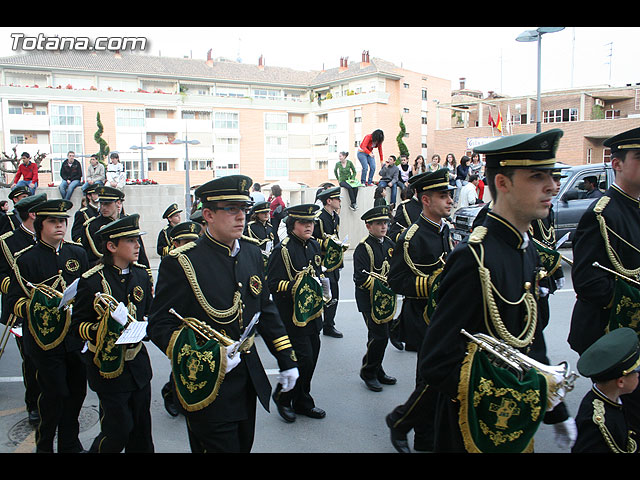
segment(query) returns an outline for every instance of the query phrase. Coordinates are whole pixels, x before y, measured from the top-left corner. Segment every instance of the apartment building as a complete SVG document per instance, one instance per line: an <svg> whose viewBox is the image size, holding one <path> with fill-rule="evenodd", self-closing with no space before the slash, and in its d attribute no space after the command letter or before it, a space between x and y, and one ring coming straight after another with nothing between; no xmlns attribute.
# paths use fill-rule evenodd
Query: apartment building
<svg viewBox="0 0 640 480"><path fill-rule="evenodd" d="M557 153L558 161L571 165L606 162L610 160L610 150L603 146L603 141L610 136L640 126L640 84L630 84L620 87L599 86L542 92L540 97L541 131L560 127L564 132ZM452 152L458 160L463 155L469 155L474 146L493 140L502 135L536 132L537 94L514 97L504 97L490 91L485 98L480 92L467 88L465 79L461 77L459 88L452 91L451 102L437 107L450 112L448 123L437 125L433 147L442 158ZM494 126L500 116L502 121L501 130Z"/></svg>
<svg viewBox="0 0 640 480"><path fill-rule="evenodd" d="M339 151L346 151L358 169L357 148L364 135L380 127L385 132L384 155L398 154L397 138L402 120L406 130L403 140L413 156L429 156L436 141L435 126L449 121L450 111L436 107L451 101L451 81L403 69L385 60L372 57L365 51L359 61L349 61L348 57L337 58L335 67L304 71L268 65L264 56L252 64L214 57L211 49L204 58L169 58L125 52L35 52L0 58L0 125L2 150L11 156L11 150L47 153L41 167L52 172L42 174L41 184L58 181L60 165L70 149L88 165L88 157L100 149L95 139L98 113L103 127L102 137L112 151L117 151L130 179L151 179L161 184L185 184L187 159L189 183L192 187L213 178L234 173L247 174L260 183L286 183L290 189L301 183L312 187L334 179L333 170Z"/></svg>

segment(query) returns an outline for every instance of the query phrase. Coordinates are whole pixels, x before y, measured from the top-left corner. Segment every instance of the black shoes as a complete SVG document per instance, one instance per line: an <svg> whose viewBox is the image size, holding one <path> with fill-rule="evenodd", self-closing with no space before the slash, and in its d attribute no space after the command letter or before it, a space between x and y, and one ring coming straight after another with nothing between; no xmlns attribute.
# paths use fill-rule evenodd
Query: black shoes
<svg viewBox="0 0 640 480"><path fill-rule="evenodd" d="M406 434L400 431L394 427L390 415L387 415L385 419L387 425L390 430L390 439L393 446L399 453L411 453L408 443Z"/></svg>
<svg viewBox="0 0 640 480"><path fill-rule="evenodd" d="M312 418L316 419L320 419L325 418L326 414L327 413L323 410L317 407L313 407L313 408L305 410L296 410L295 413L303 415Z"/></svg>
<svg viewBox="0 0 640 480"><path fill-rule="evenodd" d="M364 377L361 374L361 377L368 389L375 392L379 392L383 390L383 388L379 381L376 379L371 379Z"/></svg>
<svg viewBox="0 0 640 480"><path fill-rule="evenodd" d="M378 379L381 384L388 385L393 385L397 383L397 379L393 377L384 374L378 376Z"/></svg>
<svg viewBox="0 0 640 480"><path fill-rule="evenodd" d="M283 405L278 401L276 397L277 393L274 393L272 397L276 405L279 415L288 423L293 423L296 419L296 414L293 409L289 406Z"/></svg>
<svg viewBox="0 0 640 480"><path fill-rule="evenodd" d="M343 334L337 330L333 327L325 327L323 330L323 335L328 336L336 338L343 338Z"/></svg>
<svg viewBox="0 0 640 480"><path fill-rule="evenodd" d="M32 410L28 412L28 423L32 426L37 427L40 421L40 419L39 412L36 410Z"/></svg>

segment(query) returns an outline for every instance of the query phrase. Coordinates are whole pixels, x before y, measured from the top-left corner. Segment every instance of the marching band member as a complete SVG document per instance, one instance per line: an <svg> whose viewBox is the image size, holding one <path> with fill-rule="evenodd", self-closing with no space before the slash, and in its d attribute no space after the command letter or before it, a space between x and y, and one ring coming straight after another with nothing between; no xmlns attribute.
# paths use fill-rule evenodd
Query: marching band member
<svg viewBox="0 0 640 480"><path fill-rule="evenodd" d="M379 391L383 388L381 384L396 384L396 379L387 375L382 366L384 356L389 337L389 326L395 315L397 302L396 295L389 286L387 280L389 266L395 243L386 235L390 218L390 208L386 206L378 206L367 211L361 217L370 235L360 241L353 253L353 278L355 285L355 296L358 309L364 318L368 333L366 353L362 361L360 376L371 391Z"/></svg>
<svg viewBox="0 0 640 480"><path fill-rule="evenodd" d="M257 328L272 354L276 357L280 370L279 380L284 391L292 388L298 375L293 350L265 283L262 255L259 247L242 239L245 217L251 201L249 190L253 180L245 175L230 175L206 182L196 190L195 195L202 200L202 215L207 224L200 238L170 252L160 263L155 295L149 319L149 338L171 359L174 382L174 391L186 420L191 450L195 452L250 452L253 443L256 414L256 397L268 411L271 388L254 343L253 319L259 314Z"/></svg>
<svg viewBox="0 0 640 480"><path fill-rule="evenodd" d="M150 308L152 297L152 282L146 267L137 262L140 246L138 239L144 233L139 230L139 214L132 214L121 218L101 227L96 234L102 256L100 262L83 274L78 284L72 319L72 332L89 344L83 355L89 387L98 394L101 415L100 430L88 451L93 453L153 453L154 447L151 432L151 363L145 346L141 341L122 345L116 342L129 321L143 321Z"/></svg>
<svg viewBox="0 0 640 480"><path fill-rule="evenodd" d="M475 152L485 154L489 187L494 202L483 224L475 228L469 238L457 246L448 257L439 288L439 297L423 342L418 372L424 383L438 390L434 447L436 452L519 452L532 450L532 439L546 411L556 405L549 393L560 381L553 376L553 383L535 369L528 370L521 379L507 369L495 366L487 353L464 335L484 334L504 342L517 352L527 352L536 336L541 335L537 307L538 281L544 274L540 266L540 257L527 233L532 220L547 217L555 187L550 171L555 167L554 157L562 132L556 128L539 134L522 134L505 137L476 148Z"/></svg>
<svg viewBox="0 0 640 480"><path fill-rule="evenodd" d="M171 244L171 238L170 233L172 228L181 222L181 210L175 202L163 212L162 218L167 220L168 223L162 228L158 235L157 244L157 252L160 257L164 257L172 247Z"/></svg>
<svg viewBox="0 0 640 480"><path fill-rule="evenodd" d="M37 378L41 391L38 403L40 422L36 432L36 452L52 453L57 430L57 452L79 452L83 450L79 437L79 415L86 393L86 372L80 356L82 341L68 334L71 320L70 310L59 308L62 292L88 269L87 254L80 245L64 241L67 228L68 210L73 206L70 201L59 199L45 201L31 207L29 211L35 214L34 227L37 239L35 244L22 252L16 259L6 300L13 306L13 314L26 320L23 330L24 353L32 358L37 369Z"/></svg>
<svg viewBox="0 0 640 480"><path fill-rule="evenodd" d="M85 192L86 205L78 210L75 214L71 232L71 237L74 242L79 243L81 242L83 226L85 222L91 218L98 216L100 214L98 196L96 189L99 185L94 184L86 188Z"/></svg>

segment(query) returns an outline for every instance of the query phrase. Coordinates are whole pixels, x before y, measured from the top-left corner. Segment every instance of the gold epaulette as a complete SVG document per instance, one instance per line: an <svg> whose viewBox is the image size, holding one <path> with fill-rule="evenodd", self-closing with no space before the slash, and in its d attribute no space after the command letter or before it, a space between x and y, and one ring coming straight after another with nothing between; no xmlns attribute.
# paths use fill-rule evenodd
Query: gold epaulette
<svg viewBox="0 0 640 480"><path fill-rule="evenodd" d="M100 263L99 263L82 274L82 278L88 278L98 272L104 268L104 264Z"/></svg>
<svg viewBox="0 0 640 480"><path fill-rule="evenodd" d="M176 257L184 252L185 252L191 249L196 246L196 245L195 241L192 241L188 243L179 247L173 249L167 254L170 256Z"/></svg>
<svg viewBox="0 0 640 480"><path fill-rule="evenodd" d="M89 223L98 218L99 218L99 216L95 216L90 218L89 218L83 223L83 227L86 227Z"/></svg>
<svg viewBox="0 0 640 480"><path fill-rule="evenodd" d="M415 234L419 227L418 223L413 223L407 230L406 234L405 235L405 241L410 241L414 234Z"/></svg>
<svg viewBox="0 0 640 480"><path fill-rule="evenodd" d="M367 236L363 237L360 241L359 243L365 243L365 242L369 236L368 234Z"/></svg>
<svg viewBox="0 0 640 480"><path fill-rule="evenodd" d="M28 250L34 246L36 244L31 244L33 245L30 245L21 250L14 253L14 257L16 258L20 255Z"/></svg>
<svg viewBox="0 0 640 480"><path fill-rule="evenodd" d="M477 227L473 229L472 233L470 234L468 242L471 243L476 244L481 243L486 235L487 231L487 227L483 226L477 226Z"/></svg>
<svg viewBox="0 0 640 480"><path fill-rule="evenodd" d="M80 243L75 241L69 240L65 240L64 243L70 244L82 247L84 246Z"/></svg>
<svg viewBox="0 0 640 480"><path fill-rule="evenodd" d="M241 235L241 240L244 240L256 245L260 245L262 243L259 239L250 237L245 235Z"/></svg>
<svg viewBox="0 0 640 480"><path fill-rule="evenodd" d="M0 235L0 240L4 240L9 237L13 235L14 231L12 230L10 231L3 233L5 234Z"/></svg>
<svg viewBox="0 0 640 480"><path fill-rule="evenodd" d="M602 196L598 201L594 207L593 211L597 214L601 214L602 212L608 204L611 198L612 197L606 196Z"/></svg>

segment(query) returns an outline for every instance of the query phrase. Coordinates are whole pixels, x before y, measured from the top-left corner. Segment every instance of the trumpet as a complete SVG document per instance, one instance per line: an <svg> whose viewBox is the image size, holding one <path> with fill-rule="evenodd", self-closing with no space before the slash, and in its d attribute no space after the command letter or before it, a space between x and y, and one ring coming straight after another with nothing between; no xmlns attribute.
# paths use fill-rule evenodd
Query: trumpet
<svg viewBox="0 0 640 480"><path fill-rule="evenodd" d="M63 293L50 286L45 284L35 285L30 282L26 282L26 285L31 288L39 291L43 294L49 299L56 298L63 298Z"/></svg>
<svg viewBox="0 0 640 480"><path fill-rule="evenodd" d="M362 272L363 273L381 281L386 284L388 283L387 276L383 274L374 272L369 272L363 269Z"/></svg>
<svg viewBox="0 0 640 480"><path fill-rule="evenodd" d="M119 302L115 298L110 295L100 292L96 292L94 302L94 308L99 315L102 316L109 310L109 313L113 313L118 306ZM127 322L125 328L132 322L138 321L131 314L127 313Z"/></svg>
<svg viewBox="0 0 640 480"><path fill-rule="evenodd" d="M208 340L214 339L224 346L229 347L235 343L233 340L217 331L209 325L202 321L192 317L185 318L180 315L172 308L168 311L181 320L184 324L202 337L203 339Z"/></svg>
<svg viewBox="0 0 640 480"><path fill-rule="evenodd" d="M14 314L10 315L6 325L3 331L2 337L0 339L0 358L1 358L5 350L8 340L11 335L11 330L16 323L18 316L17 318Z"/></svg>
<svg viewBox="0 0 640 480"><path fill-rule="evenodd" d="M634 284L637 286L640 286L640 281L634 279L625 275L619 273L602 265L597 262L593 262L592 265L594 267L599 268L603 270L613 274L621 278L622 279Z"/></svg>
<svg viewBox="0 0 640 480"><path fill-rule="evenodd" d="M520 380L526 372L534 369L547 378L549 384L548 388L549 400L550 405L560 403L566 394L573 390L578 375L570 369L568 362L563 362L555 366L550 366L537 361L523 354L503 341L481 333L471 334L461 328L461 333L491 355L497 360L505 364L516 372Z"/></svg>

